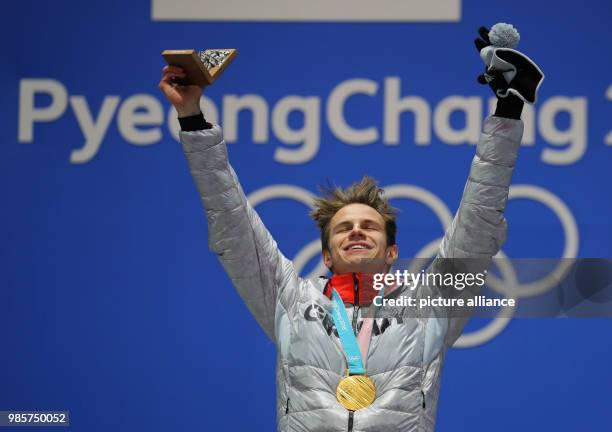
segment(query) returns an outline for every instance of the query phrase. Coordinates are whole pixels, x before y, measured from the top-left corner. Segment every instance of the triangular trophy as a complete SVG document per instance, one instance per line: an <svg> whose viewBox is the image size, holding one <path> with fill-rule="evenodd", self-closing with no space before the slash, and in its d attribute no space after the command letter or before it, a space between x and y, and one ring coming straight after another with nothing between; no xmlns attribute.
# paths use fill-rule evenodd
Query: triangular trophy
<svg viewBox="0 0 612 432"><path fill-rule="evenodd" d="M235 49L209 49L201 51L192 50L163 50L162 55L169 65L179 66L185 70L186 74L186 78L174 80L176 83L182 85L197 85L202 86L212 84L224 71L237 55L238 51Z"/></svg>

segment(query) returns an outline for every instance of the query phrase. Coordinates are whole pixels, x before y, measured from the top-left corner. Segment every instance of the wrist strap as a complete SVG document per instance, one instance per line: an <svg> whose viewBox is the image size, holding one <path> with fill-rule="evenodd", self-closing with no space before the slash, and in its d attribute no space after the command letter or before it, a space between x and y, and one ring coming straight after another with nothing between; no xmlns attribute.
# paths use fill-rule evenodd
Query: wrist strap
<svg viewBox="0 0 612 432"><path fill-rule="evenodd" d="M496 110L493 116L507 118L519 120L521 116L522 111L524 104L522 100L516 96L511 93L509 93L507 97L502 98L498 98L497 103Z"/></svg>
<svg viewBox="0 0 612 432"><path fill-rule="evenodd" d="M180 124L181 130L186 132L189 131L194 131L208 129L212 129L212 124L208 123L204 118L203 114L201 112L195 115L186 117L178 118Z"/></svg>

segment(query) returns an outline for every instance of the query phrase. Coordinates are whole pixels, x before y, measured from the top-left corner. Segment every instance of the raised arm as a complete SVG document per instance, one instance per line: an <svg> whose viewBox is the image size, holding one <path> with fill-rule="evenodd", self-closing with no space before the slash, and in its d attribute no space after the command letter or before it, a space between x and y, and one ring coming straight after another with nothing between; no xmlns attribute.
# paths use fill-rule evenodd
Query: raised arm
<svg viewBox="0 0 612 432"><path fill-rule="evenodd" d="M523 131L523 122L519 120L496 115L486 119L471 166L459 208L440 245L437 259L432 267L433 271L442 273L449 272L480 273L487 269L493 256L497 253L506 239L507 226L504 214L511 180ZM447 346L451 346L460 335L468 318L468 308L453 308L446 311L451 315L445 341ZM479 290L467 289L460 291L450 288L454 292L444 293L447 296L467 298L476 294Z"/></svg>
<svg viewBox="0 0 612 432"><path fill-rule="evenodd" d="M544 77L540 69L525 55L513 49L519 41L518 32L509 24L497 24L490 31L482 26L479 30L480 38L475 40L475 44L486 66L485 73L478 78L479 82L490 86L498 98L495 115L486 119L477 147L459 208L441 243L437 258L432 266L433 272L459 272L480 273L487 269L493 256L498 252L506 239L507 227L504 215L512 176L523 132L523 124L520 118L524 102L535 103L537 96L537 91ZM447 311L450 315L445 340L446 346L451 346L460 335L468 318L468 308L454 308ZM468 298L477 294L478 289L452 290L444 296Z"/></svg>
<svg viewBox="0 0 612 432"><path fill-rule="evenodd" d="M220 126L206 123L198 105L203 88L195 86L178 86L172 83L174 77L181 78L184 74L180 68L165 66L159 87L177 110L181 127L180 137L184 152L203 204L208 221L210 249L217 254L225 270L245 303L268 336L274 340L274 322L277 299L287 286L298 286L298 277L291 262L279 250L277 245L257 214L247 201L237 177L228 160L226 147ZM295 293L284 292L283 300L289 302Z"/></svg>

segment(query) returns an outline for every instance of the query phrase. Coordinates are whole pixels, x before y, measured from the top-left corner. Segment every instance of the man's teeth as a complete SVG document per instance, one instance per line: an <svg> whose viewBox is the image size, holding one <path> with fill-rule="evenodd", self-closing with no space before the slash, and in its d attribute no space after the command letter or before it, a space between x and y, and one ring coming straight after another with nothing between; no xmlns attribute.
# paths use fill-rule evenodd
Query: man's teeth
<svg viewBox="0 0 612 432"><path fill-rule="evenodd" d="M366 247L361 245L354 245L349 248L350 250L359 249L366 249Z"/></svg>

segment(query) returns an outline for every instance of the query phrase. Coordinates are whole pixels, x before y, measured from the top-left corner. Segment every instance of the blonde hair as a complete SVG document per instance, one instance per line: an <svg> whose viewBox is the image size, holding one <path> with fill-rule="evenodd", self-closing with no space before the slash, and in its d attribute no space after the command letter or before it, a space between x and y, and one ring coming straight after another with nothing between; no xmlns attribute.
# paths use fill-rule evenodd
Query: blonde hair
<svg viewBox="0 0 612 432"><path fill-rule="evenodd" d="M329 250L329 237L331 220L336 213L342 208L347 205L357 203L368 205L377 211L382 217L385 223L385 228L387 243L387 247L396 244L396 235L397 227L396 222L397 210L390 205L387 198L384 195L384 190L378 186L378 182L374 179L368 176L364 176L359 182L353 183L350 187L346 188L335 187L330 185L321 188L322 196L314 199L314 210L311 211L310 215L315 221L319 227L321 235L322 250Z"/></svg>

